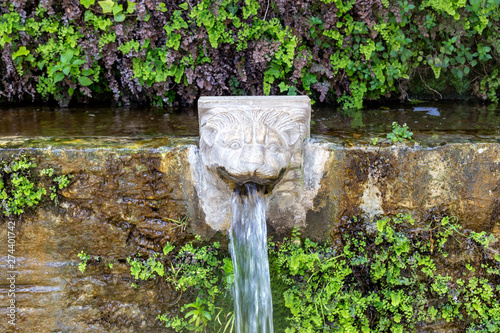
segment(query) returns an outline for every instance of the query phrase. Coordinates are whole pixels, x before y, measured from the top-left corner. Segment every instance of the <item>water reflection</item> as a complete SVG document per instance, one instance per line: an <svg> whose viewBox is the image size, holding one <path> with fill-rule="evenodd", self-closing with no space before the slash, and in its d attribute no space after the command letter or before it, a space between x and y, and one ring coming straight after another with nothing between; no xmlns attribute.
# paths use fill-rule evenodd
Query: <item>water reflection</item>
<svg viewBox="0 0 500 333"><path fill-rule="evenodd" d="M58 137L101 136L159 136L163 135L178 136L198 136L198 126L197 119L193 110L187 110L183 112L173 114L143 109L121 108L69 108L65 109L45 107L16 107L12 108L0 108L0 136L21 136L25 137L46 136Z"/></svg>
<svg viewBox="0 0 500 333"><path fill-rule="evenodd" d="M414 106L413 111L419 112L423 111L427 113L426 114L433 116L439 117L440 115L439 109L436 107L415 107Z"/></svg>
<svg viewBox="0 0 500 333"><path fill-rule="evenodd" d="M166 113L162 110L123 108L69 108L65 109L46 107L0 107L0 137L9 137L13 136L30 137L48 136L53 137L150 137L173 136L198 136L198 122L196 109L186 109L176 113ZM500 135L500 108L493 105L488 106L475 103L428 103L416 105L403 105L399 104L364 110L344 110L337 108L315 107L312 117L311 133L337 137L359 138L377 135L381 137L392 130L392 121L401 124L406 123L417 139L428 136L447 134L477 136Z"/></svg>
<svg viewBox="0 0 500 333"><path fill-rule="evenodd" d="M424 134L443 134L490 135L498 135L500 130L500 108L494 105L485 105L461 103L433 103L416 106L410 104L406 105L395 105L391 107L381 107L376 109L356 110L335 110L331 108L315 108L313 115L313 123L311 133L336 136L353 136L388 133L392 130L392 122L402 124L406 123L416 136Z"/></svg>

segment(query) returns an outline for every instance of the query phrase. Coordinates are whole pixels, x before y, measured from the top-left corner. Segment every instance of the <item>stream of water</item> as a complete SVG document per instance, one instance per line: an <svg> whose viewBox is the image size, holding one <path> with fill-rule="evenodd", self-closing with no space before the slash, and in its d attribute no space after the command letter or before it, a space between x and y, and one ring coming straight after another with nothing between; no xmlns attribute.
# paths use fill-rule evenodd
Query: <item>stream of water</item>
<svg viewBox="0 0 500 333"><path fill-rule="evenodd" d="M255 184L246 184L242 191L234 191L232 199L232 218L230 232L230 248L234 272L234 282L235 333L273 333L272 303L267 245L266 211L267 201Z"/></svg>

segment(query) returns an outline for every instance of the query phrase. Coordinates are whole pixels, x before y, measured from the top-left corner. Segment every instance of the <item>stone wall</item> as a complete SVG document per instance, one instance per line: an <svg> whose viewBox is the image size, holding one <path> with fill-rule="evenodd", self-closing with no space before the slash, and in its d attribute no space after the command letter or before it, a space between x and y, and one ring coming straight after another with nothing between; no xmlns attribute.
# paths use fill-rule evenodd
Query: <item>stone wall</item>
<svg viewBox="0 0 500 333"><path fill-rule="evenodd" d="M2 215L0 222L0 301L0 331L77 332L159 332L165 330L155 318L177 300L178 293L162 282L141 283L141 289L130 288L132 279L125 258L136 254L157 252L168 242L183 243L192 231L209 239L215 236L218 227L224 236L226 208L220 206L222 223L207 225L201 198L205 196L196 180L197 138L166 138L146 140L91 139L69 140L4 140L0 142L0 158L7 159L13 154L22 152L35 158L40 168L53 167L58 173L73 175L70 185L60 192L59 205L47 202L19 218L8 219ZM419 220L425 220L430 214L443 213L456 216L464 227L492 232L500 239L500 143L454 143L428 148L410 145L374 147L367 145L346 146L332 139L316 137L305 146L305 159L302 170L288 179L299 179L293 188L282 185L270 197L268 231L278 237L287 235L295 224L301 228L304 235L323 240L336 239L341 225L347 223L354 214L370 225L377 215L410 212ZM7 249L7 221L15 221L17 272L16 285L17 325L15 329L7 324ZM82 251L95 256L104 256L113 262L113 267L90 264L84 274L79 271L77 254ZM170 221L189 216L190 222L185 229Z"/></svg>

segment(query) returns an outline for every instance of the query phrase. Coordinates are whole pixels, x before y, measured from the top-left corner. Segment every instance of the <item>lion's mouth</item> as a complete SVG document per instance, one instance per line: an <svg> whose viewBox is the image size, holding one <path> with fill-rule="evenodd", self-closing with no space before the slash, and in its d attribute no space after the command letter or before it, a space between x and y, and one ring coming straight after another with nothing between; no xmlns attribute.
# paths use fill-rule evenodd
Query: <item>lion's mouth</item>
<svg viewBox="0 0 500 333"><path fill-rule="evenodd" d="M217 167L217 173L222 179L228 183L230 187L234 190L242 188L245 184L252 183L259 185L261 187L265 194L271 193L274 187L283 177L287 169L282 168L277 176L263 178L263 177L258 176L256 171L252 174L241 175L235 176L231 174L223 167Z"/></svg>

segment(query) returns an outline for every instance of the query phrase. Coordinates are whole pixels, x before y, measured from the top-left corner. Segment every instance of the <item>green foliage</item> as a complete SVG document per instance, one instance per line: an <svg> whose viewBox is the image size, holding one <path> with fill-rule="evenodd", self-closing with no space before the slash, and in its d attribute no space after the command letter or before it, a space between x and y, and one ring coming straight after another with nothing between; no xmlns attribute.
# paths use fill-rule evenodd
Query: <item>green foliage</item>
<svg viewBox="0 0 500 333"><path fill-rule="evenodd" d="M354 0L344 1L334 0L262 3L256 0L201 0L193 3L164 0L145 5L134 1L102 0L79 0L80 11L73 9L78 3L60 2L50 7L53 13L44 5L0 6L0 47L10 53L14 68L7 63L0 92L9 99L21 99L27 94L36 99L53 99L66 106L71 100L88 101L96 96L108 100L111 92L115 100L126 103L133 101L146 102L160 107L180 99L190 104L200 95L304 94L318 100L341 104L346 109L361 109L365 101L397 96L406 101L414 90L408 81L423 83L424 89L433 94L450 86L462 95L469 94L497 103L500 84L498 71L500 48L500 0L427 0L416 3L408 0L388 1L361 9ZM15 85L7 84L8 80L16 81Z"/></svg>
<svg viewBox="0 0 500 333"><path fill-rule="evenodd" d="M72 177L71 175L67 176L65 175L61 175L53 178L54 182L58 183L59 190L60 189L62 189L68 186L69 184L69 178L73 178Z"/></svg>
<svg viewBox="0 0 500 333"><path fill-rule="evenodd" d="M95 0L80 0L80 2L86 9L90 9L88 8L95 3Z"/></svg>
<svg viewBox="0 0 500 333"><path fill-rule="evenodd" d="M163 254L156 254L146 260L141 258L126 259L130 266L131 273L137 280L146 280L158 277L163 277L176 288L179 292L194 295L192 302L181 306L179 316L173 316L169 314L164 314L158 317L165 325L179 332L188 330L197 332L202 331L209 326L227 329L227 323L233 319L220 305L227 301L225 288L233 282L233 273L231 260L219 254L220 245L216 243L197 247L190 242L177 250L173 244L167 243L163 250ZM227 318L223 323L220 318Z"/></svg>
<svg viewBox="0 0 500 333"><path fill-rule="evenodd" d="M464 328L468 332L497 332L500 328L500 308L497 300L500 296L500 258L497 239L487 233L462 230L456 219L448 217L436 217L427 222L419 222L417 228L411 216L401 214L391 218L387 217L376 221L376 230L368 233L356 218L349 222L341 237L342 247L333 248L331 244L314 242L308 239L300 240L300 231L295 227L290 238L280 242L269 241L269 255L272 284L279 287L279 294L273 296L274 312L282 316L278 330L288 332L393 332L414 331L419 327L445 321ZM183 296L186 303L177 305L180 310L158 316L167 326L179 332L198 331L231 332L233 323L232 301L226 297L226 290L233 285L233 267L227 252L221 251L218 243L201 246L190 242L179 249L168 242L162 253L148 258L128 259L132 275L139 280L158 278L167 279ZM449 262L449 253L459 254L466 248L466 254L462 259ZM90 257L82 252L79 256L84 268ZM283 306L289 311L284 311L278 306ZM133 287L139 288L139 284L133 283Z"/></svg>
<svg viewBox="0 0 500 333"><path fill-rule="evenodd" d="M198 331L202 331L204 326L206 326L211 319L211 316L209 312L205 310L205 306L203 300L198 296L194 302L186 305L186 309L193 308L193 309L185 314L185 318L188 319L188 322L194 324L195 328L194 332Z"/></svg>
<svg viewBox="0 0 500 333"><path fill-rule="evenodd" d="M77 255L80 260L78 267L81 273L84 273L86 269L88 264L96 264L101 262L101 260L99 256L90 255L85 253L83 249L81 252L77 254ZM113 263L108 261L107 265L110 270L113 266Z"/></svg>
<svg viewBox="0 0 500 333"><path fill-rule="evenodd" d="M40 170L38 174L34 172L37 165L33 159L25 155L13 155L11 160L0 160L0 197L3 214L8 216L12 214L17 215L24 213L27 208L36 206L40 203L45 195L49 193L52 200L56 200L56 187L52 184L58 184L59 189L63 189L69 185L69 181L68 176L64 175L53 177L54 169L50 168Z"/></svg>
<svg viewBox="0 0 500 333"><path fill-rule="evenodd" d="M407 124L405 124L402 126L395 122L393 122L392 125L393 129L392 132L387 134L387 138L390 139L393 143L400 142L407 140L413 141L412 139L413 133L409 131Z"/></svg>
<svg viewBox="0 0 500 333"><path fill-rule="evenodd" d="M146 280L151 278L155 276L164 276L165 270L163 264L157 259L158 255L156 255L149 258L145 261L141 260L137 258L132 259L127 257L127 262L130 266L130 270L135 279Z"/></svg>
<svg viewBox="0 0 500 333"><path fill-rule="evenodd" d="M175 228L180 228L182 232L183 231L186 229L188 222L189 219L188 216L185 216L180 219L176 220L168 218L165 218L168 220L174 223L175 225L174 229ZM168 251L169 253L172 249L173 251L173 245L171 245L167 244L166 249L167 247ZM165 253L163 254L167 255L167 253Z"/></svg>
<svg viewBox="0 0 500 333"><path fill-rule="evenodd" d="M496 300L499 296L499 264L489 260L481 263L470 263L483 275L464 275L460 269L453 275L446 275L442 267L447 246L456 250L459 239L485 239L485 235L471 234L470 238L459 232L460 228L456 221L449 218L431 222L425 230L410 232L414 221L409 215L400 215L393 218L387 218L377 221L377 234L370 234L354 229L342 236L344 247L339 253L327 245L316 244L306 239L302 245L292 242L275 245L270 254L271 264L277 271L278 277L289 286L284 295L286 306L292 311L289 326L284 332L329 332L333 331L348 332L392 332L413 331L423 323L429 324L443 320L458 323L470 332L475 331L494 332L500 329L500 309ZM480 243L473 247L475 251L487 251Z"/></svg>
<svg viewBox="0 0 500 333"><path fill-rule="evenodd" d="M90 255L86 254L83 250L77 255L81 262L79 263L78 268L82 273L84 273L88 262L90 258Z"/></svg>
<svg viewBox="0 0 500 333"><path fill-rule="evenodd" d="M498 240L494 235L490 234L489 235L484 231L478 233L473 231L471 231L470 236L473 240L480 244L484 247L487 248L492 244L497 242Z"/></svg>
<svg viewBox="0 0 500 333"><path fill-rule="evenodd" d="M423 0L420 9L423 9L427 7L431 7L435 9L439 13L446 13L451 16L458 20L461 16L457 13L458 9L465 7L466 3L466 0L442 0L438 1L434 0Z"/></svg>

